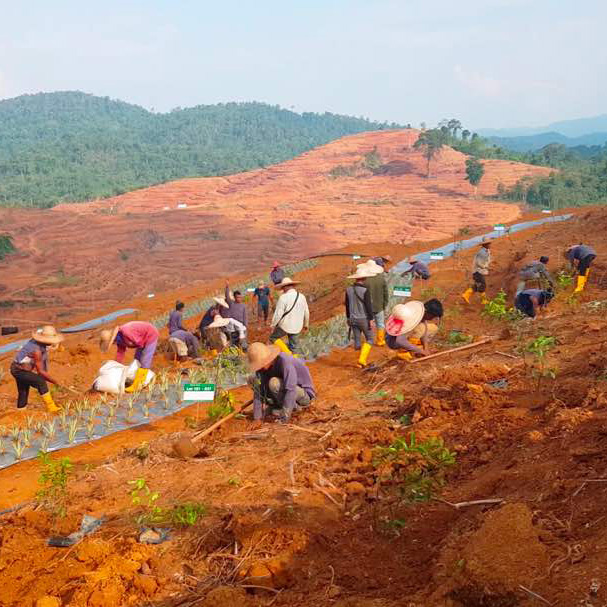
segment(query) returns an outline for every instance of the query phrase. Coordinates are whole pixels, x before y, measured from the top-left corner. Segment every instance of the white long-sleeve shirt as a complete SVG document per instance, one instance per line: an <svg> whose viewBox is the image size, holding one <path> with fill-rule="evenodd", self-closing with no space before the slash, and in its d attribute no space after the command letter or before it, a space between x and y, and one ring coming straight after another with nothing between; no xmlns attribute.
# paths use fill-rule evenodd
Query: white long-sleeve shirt
<svg viewBox="0 0 607 607"><path fill-rule="evenodd" d="M302 293L298 293L296 289L292 288L282 294L279 298L277 302L272 321L272 327L278 326L284 331L289 334L299 334L304 326L309 327L309 310L306 298ZM283 319L283 315L290 310L290 311ZM296 297L297 301L293 307Z"/></svg>

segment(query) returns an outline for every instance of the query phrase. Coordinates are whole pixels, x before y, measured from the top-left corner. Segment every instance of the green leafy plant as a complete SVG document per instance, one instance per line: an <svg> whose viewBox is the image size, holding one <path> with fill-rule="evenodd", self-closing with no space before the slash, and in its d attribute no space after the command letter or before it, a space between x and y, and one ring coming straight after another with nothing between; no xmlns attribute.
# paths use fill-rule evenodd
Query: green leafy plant
<svg viewBox="0 0 607 607"><path fill-rule="evenodd" d="M421 442L417 441L415 434L411 432L409 440L402 436L389 445L376 447L375 454L375 465L381 468L384 475L399 486L402 497L409 503L430 500L435 492L444 484L444 477L448 468L455 464L455 454L446 447L442 439L433 437Z"/></svg>
<svg viewBox="0 0 607 607"><path fill-rule="evenodd" d="M485 316L495 320L511 322L520 319L522 316L520 312L512 307L507 307L506 293L501 289L494 298L489 300L484 306L482 313Z"/></svg>
<svg viewBox="0 0 607 607"><path fill-rule="evenodd" d="M69 458L62 458L54 460L46 453L42 452L37 456L41 466L39 480L39 484L43 486L37 493L37 500L45 509L51 513L54 518L63 517L66 515L69 496L68 489L68 482L71 474L73 466Z"/></svg>
<svg viewBox="0 0 607 607"><path fill-rule="evenodd" d="M461 345L469 343L473 340L472 336L464 334L460 331L456 330L451 330L447 337L447 342L451 345Z"/></svg>
<svg viewBox="0 0 607 607"><path fill-rule="evenodd" d="M195 525L200 518L204 517L207 513L207 508L203 504L196 502L185 502L180 504L176 504L169 512L169 517L171 522L176 525L185 527Z"/></svg>
<svg viewBox="0 0 607 607"><path fill-rule="evenodd" d="M156 503L160 498L160 493L150 489L145 478L139 478L127 482L133 488L130 490L131 502L133 505L138 507L138 511L135 516L135 520L138 525L153 525L161 523L165 519L166 511Z"/></svg>
<svg viewBox="0 0 607 607"><path fill-rule="evenodd" d="M569 269L561 269L556 275L556 284L558 289L563 290L568 289L573 283L573 275Z"/></svg>
<svg viewBox="0 0 607 607"><path fill-rule="evenodd" d="M240 478L236 477L230 477L227 482L231 486L239 486L241 481L240 482Z"/></svg>
<svg viewBox="0 0 607 607"><path fill-rule="evenodd" d="M533 370L533 374L537 381L537 390L539 391L541 387L541 383L544 378L548 378L555 379L557 373L555 369L546 366L546 356L549 350L553 348L556 344L556 338L552 336L547 336L541 335L528 344L525 351L530 352L535 358L536 366Z"/></svg>

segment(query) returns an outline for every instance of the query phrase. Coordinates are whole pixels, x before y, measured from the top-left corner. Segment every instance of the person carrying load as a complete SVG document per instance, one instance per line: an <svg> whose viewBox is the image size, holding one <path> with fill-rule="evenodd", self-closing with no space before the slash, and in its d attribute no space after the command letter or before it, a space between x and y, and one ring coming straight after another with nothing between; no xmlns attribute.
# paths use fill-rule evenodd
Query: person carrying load
<svg viewBox="0 0 607 607"><path fill-rule="evenodd" d="M462 295L466 303L470 303L470 297L476 292L481 293L481 304L489 303L486 297L486 277L489 273L489 268L491 261L491 255L490 251L491 241L484 241L480 244L480 248L476 254L473 261L473 286L467 289Z"/></svg>
<svg viewBox="0 0 607 607"><path fill-rule="evenodd" d="M271 323L273 330L269 339L274 344L284 353L291 354L296 350L298 335L303 331L307 331L309 326L309 310L306 297L294 288L301 283L286 276L275 288L282 290L282 293L278 299ZM283 340L284 336L288 338L288 348Z"/></svg>
<svg viewBox="0 0 607 607"><path fill-rule="evenodd" d="M191 358L196 358L199 354L200 345L198 339L189 331L183 326L182 316L184 307L184 303L177 300L175 308L169 315L168 326L169 338L176 339L182 342L186 345L188 354Z"/></svg>
<svg viewBox="0 0 607 607"><path fill-rule="evenodd" d="M375 345L382 347L386 345L385 338L385 310L389 303L389 294L388 283L382 266L377 264L372 258L366 262L357 266L357 268L361 268L370 275L366 280L365 285L369 291L372 304L373 316L376 328L376 334Z"/></svg>
<svg viewBox="0 0 607 607"><path fill-rule="evenodd" d="M247 352L248 366L252 374L249 378L249 383L253 389L254 395L253 410L255 422L261 422L264 417L263 405L267 404L276 412L281 423L288 423L294 411L300 408L306 408L316 396L314 385L308 368L303 361L283 352L276 346L256 342L251 344Z"/></svg>
<svg viewBox="0 0 607 607"><path fill-rule="evenodd" d="M123 364L127 348L136 349L135 358L142 365L137 370L134 381L124 392L131 393L141 388L145 383L147 373L150 369L159 338L159 332L151 323L140 321L132 321L114 329L101 331L99 345L102 352L107 352L112 345L116 344L117 350L115 360Z"/></svg>
<svg viewBox="0 0 607 607"><path fill-rule="evenodd" d="M538 261L534 261L526 265L520 270L518 275L519 281L517 285L516 295L517 295L526 289L526 280L534 280L538 281L538 286L544 287L547 283L551 291L555 289L555 283L553 277L547 269L546 265L550 259L546 256L541 256Z"/></svg>
<svg viewBox="0 0 607 607"><path fill-rule="evenodd" d="M578 274L576 287L573 293L578 293L584 290L588 278L590 266L596 258L596 252L592 247L579 243L581 244L569 247L564 254L565 257L570 263L573 269L577 261L577 268Z"/></svg>
<svg viewBox="0 0 607 607"><path fill-rule="evenodd" d="M531 318L536 318L540 310L542 310L550 301L553 298L554 294L552 290L531 289L526 289L517 294L515 300L515 308L525 315Z"/></svg>
<svg viewBox="0 0 607 607"><path fill-rule="evenodd" d="M64 340L63 336L57 332L54 327L47 325L32 333L31 338L17 353L11 365L10 370L16 382L18 393L17 408L24 408L28 403L30 386L36 388L43 400L49 413L56 413L61 409L55 404L46 382L60 384L50 376L48 372L49 361L48 348L56 346Z"/></svg>
<svg viewBox="0 0 607 607"><path fill-rule="evenodd" d="M358 366L362 368L366 367L368 358L373 340L374 317L370 291L365 285L365 280L375 275L363 264L360 263L355 274L348 276L349 279L355 279L354 285L347 287L345 294L345 304L347 324L354 337L355 350L360 350L360 354L358 360ZM365 335L365 343L361 345L361 333Z"/></svg>
<svg viewBox="0 0 607 607"><path fill-rule="evenodd" d="M398 304L392 309L392 313L386 323L387 337L386 342L389 348L396 351L399 359L409 361L413 359L413 354L425 356L430 354L429 345L438 332L439 327L434 321L442 319L443 313L443 307L441 302L435 298L424 303L417 301L410 301L405 304Z"/></svg>

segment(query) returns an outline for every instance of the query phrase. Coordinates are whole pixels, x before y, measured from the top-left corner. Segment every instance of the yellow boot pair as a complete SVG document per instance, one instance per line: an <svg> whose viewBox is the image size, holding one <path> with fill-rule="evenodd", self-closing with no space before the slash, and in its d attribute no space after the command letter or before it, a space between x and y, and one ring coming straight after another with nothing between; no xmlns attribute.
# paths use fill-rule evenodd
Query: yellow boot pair
<svg viewBox="0 0 607 607"><path fill-rule="evenodd" d="M371 345L368 343L363 343L361 349L358 361L358 367L364 368L368 365L367 361L369 354L371 350Z"/></svg>
<svg viewBox="0 0 607 607"><path fill-rule="evenodd" d="M468 305L470 302L470 297L473 295L474 291L472 288L468 288L461 296Z"/></svg>
<svg viewBox="0 0 607 607"><path fill-rule="evenodd" d="M61 409L55 404L50 391L42 395L41 395L44 402L46 405L48 413L58 413Z"/></svg>
<svg viewBox="0 0 607 607"><path fill-rule="evenodd" d="M386 334L385 329L377 329L376 337L376 341L375 345L379 346L377 347L382 347L386 345L385 336Z"/></svg>
<svg viewBox="0 0 607 607"><path fill-rule="evenodd" d="M587 270L586 275L578 275L577 280L577 284L574 293L579 293L583 291L585 287L587 280L588 276L588 272Z"/></svg>
<svg viewBox="0 0 607 607"><path fill-rule="evenodd" d="M143 368L139 368L136 373L135 379L131 385L127 388L125 390L126 393L132 393L140 389L143 385L147 376L147 369Z"/></svg>

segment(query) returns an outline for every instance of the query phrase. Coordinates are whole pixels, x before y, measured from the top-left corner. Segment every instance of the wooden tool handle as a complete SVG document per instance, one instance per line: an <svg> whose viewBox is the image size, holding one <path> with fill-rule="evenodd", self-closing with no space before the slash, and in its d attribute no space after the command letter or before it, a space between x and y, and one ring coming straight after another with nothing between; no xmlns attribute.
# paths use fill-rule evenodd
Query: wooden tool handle
<svg viewBox="0 0 607 607"><path fill-rule="evenodd" d="M209 434L229 420L246 409L253 403L253 399L250 399L237 410L222 418L209 427L195 434L194 435L191 440L194 442L198 441Z"/></svg>

